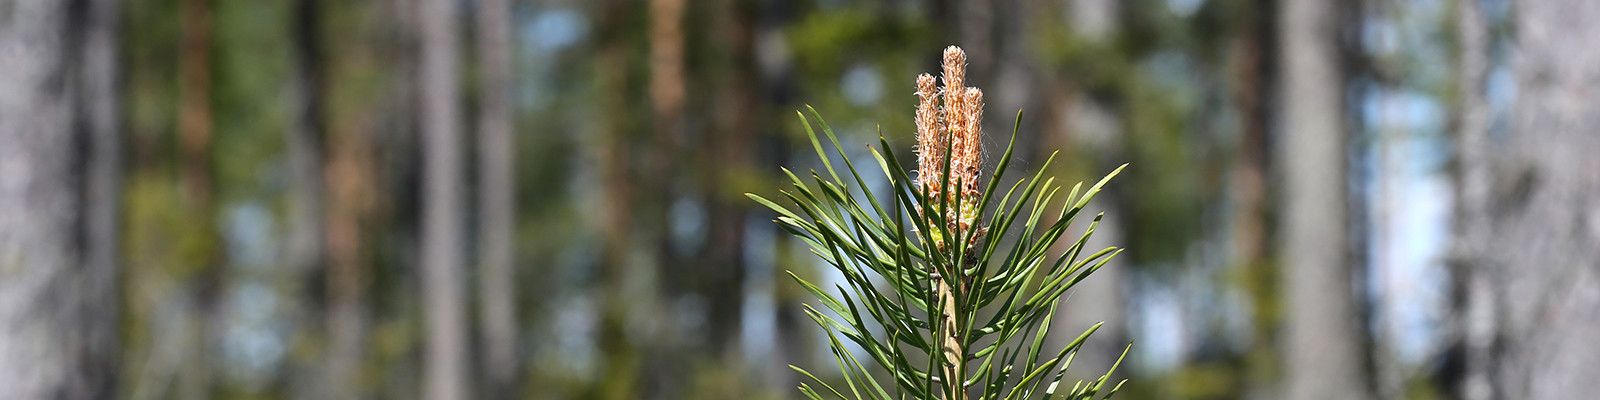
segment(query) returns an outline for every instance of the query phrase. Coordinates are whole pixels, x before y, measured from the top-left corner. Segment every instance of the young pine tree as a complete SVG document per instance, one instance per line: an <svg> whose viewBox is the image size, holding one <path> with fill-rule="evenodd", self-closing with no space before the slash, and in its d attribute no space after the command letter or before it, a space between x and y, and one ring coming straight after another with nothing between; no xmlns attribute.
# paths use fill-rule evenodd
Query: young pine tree
<svg viewBox="0 0 1600 400"><path fill-rule="evenodd" d="M811 172L806 180L784 168L794 188L781 192L793 204L791 208L754 194L748 196L778 213L778 222L845 278L830 291L791 272L791 276L828 310L805 306L806 312L826 333L844 384L830 384L802 368L790 366L813 382L800 384L799 390L810 399L958 399L1109 398L1122 385L1106 386L1120 361L1098 379L1066 387L1059 384L1072 358L1100 324L1088 327L1062 350L1044 350L1053 317L1068 291L1122 251L1114 246L1085 254L1085 244L1100 222L1099 215L1062 255L1050 252L1085 206L1121 167L1084 191L1082 181L1068 189L1043 176L1054 155L1031 177L1016 180L1000 193L1015 142L1015 131L987 184L982 176L982 91L964 84L966 54L954 45L944 50L942 87L927 73L917 77L917 162L914 179L884 138L871 153L892 187L891 200L883 203L842 149L834 133L813 108L799 117L825 170ZM811 124L814 119L844 165L837 170Z"/></svg>

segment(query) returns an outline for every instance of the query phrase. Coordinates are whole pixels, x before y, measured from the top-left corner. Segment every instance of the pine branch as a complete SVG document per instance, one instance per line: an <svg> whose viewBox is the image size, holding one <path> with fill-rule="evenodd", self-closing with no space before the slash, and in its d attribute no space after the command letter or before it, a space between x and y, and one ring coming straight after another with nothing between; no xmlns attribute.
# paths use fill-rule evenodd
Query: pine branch
<svg viewBox="0 0 1600 400"><path fill-rule="evenodd" d="M1087 328L1064 348L1050 354L1043 351L1057 309L1068 292L1122 251L1114 246L1084 255L1085 245L1101 220L1098 215L1064 253L1052 255L1074 219L1122 168L1118 168L1086 190L1081 181L1067 190L1043 174L1055 155L1032 178L1015 180L996 201L1015 145L1016 129L986 186L980 181L983 96L979 89L964 86L966 55L953 45L945 51L942 88L927 73L917 77L917 160L915 180L882 135L871 152L881 172L891 183L893 201L885 208L818 112L810 107L799 118L825 171L809 171L807 180L784 168L793 188L782 192L790 207L752 193L746 196L777 213L776 222L844 277L831 291L791 272L790 276L817 299L823 310L805 305L806 314L825 331L843 384L835 386L800 367L790 366L817 385L801 384L798 389L808 398L877 399L1006 399L1055 398L1066 369L1099 324ZM1105 389L1119 362L1093 382L1080 382L1061 394L1072 399L1109 398L1122 384ZM845 345L847 341L863 350L866 362ZM843 175L832 161L834 155L843 161ZM880 376L892 377L892 382L878 382ZM834 153L824 150L823 138Z"/></svg>

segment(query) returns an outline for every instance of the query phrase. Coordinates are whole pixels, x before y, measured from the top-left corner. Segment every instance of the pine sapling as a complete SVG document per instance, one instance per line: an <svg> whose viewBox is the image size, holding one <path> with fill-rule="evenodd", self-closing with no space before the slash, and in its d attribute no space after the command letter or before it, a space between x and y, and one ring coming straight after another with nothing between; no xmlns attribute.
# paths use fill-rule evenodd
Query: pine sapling
<svg viewBox="0 0 1600 400"><path fill-rule="evenodd" d="M798 389L810 399L958 399L1109 398L1123 383L1106 387L1121 358L1097 379L1065 388L1060 383L1072 359L1099 325L1090 326L1064 348L1048 353L1044 349L1056 311L1070 290L1122 251L1112 246L1085 255L1085 245L1102 218L1098 214L1064 252L1053 252L1073 221L1122 166L1085 190L1081 181L1067 190L1045 175L1055 153L1030 177L1019 178L999 193L1015 145L1016 129L986 184L983 178L982 130L983 92L965 85L966 54L954 45L944 51L941 86L931 74L921 74L916 78L916 162L914 179L884 137L871 153L891 187L890 201L882 201L843 149L833 131L813 108L797 114L825 171L811 171L805 179L783 168L793 188L781 191L791 207L751 193L747 196L778 213L777 222L844 277L831 291L791 272L790 276L825 307L826 311L805 304L805 313L824 330L843 384L831 384L801 367L790 367L810 379ZM844 165L837 169L822 141L824 137Z"/></svg>

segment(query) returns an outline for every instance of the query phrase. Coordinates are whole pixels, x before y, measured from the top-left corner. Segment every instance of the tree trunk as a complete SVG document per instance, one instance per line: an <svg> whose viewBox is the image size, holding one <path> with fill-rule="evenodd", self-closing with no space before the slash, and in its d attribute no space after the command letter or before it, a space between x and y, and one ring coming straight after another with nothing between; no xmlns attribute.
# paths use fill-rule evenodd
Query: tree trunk
<svg viewBox="0 0 1600 400"><path fill-rule="evenodd" d="M83 7L81 58L78 65L80 77L78 129L86 142L84 216L85 277L82 290L86 298L83 313L85 345L81 357L86 367L80 370L85 376L79 392L67 394L66 398L107 398L116 395L120 348L121 288L120 248L121 210L124 165L119 62L120 0L85 0Z"/></svg>
<svg viewBox="0 0 1600 400"><path fill-rule="evenodd" d="M516 328L514 251L515 205L513 114L511 95L513 85L512 72L511 8L509 0L481 0L477 6L478 51L481 99L478 118L479 202L479 219L478 252L480 267L478 278L479 301L481 306L482 366L490 390L486 394L511 392L518 372L519 349L516 340Z"/></svg>
<svg viewBox="0 0 1600 400"><path fill-rule="evenodd" d="M598 6L597 54L595 58L596 90L604 117L596 122L599 128L596 159L602 193L600 230L604 239L598 267L600 283L593 290L601 309L597 329L596 343L602 356L603 381L593 383L594 393L587 397L599 399L631 399L637 397L639 355L627 333L629 308L625 292L630 246L634 229L631 169L633 158L629 149L628 93L629 43L625 32L628 22L626 4L620 0L609 0Z"/></svg>
<svg viewBox="0 0 1600 400"><path fill-rule="evenodd" d="M1335 3L1318 0L1286 0L1280 11L1281 101L1283 105L1277 164L1282 167L1282 241L1288 326L1284 332L1288 399L1323 399L1370 398L1372 392L1365 377L1358 319L1352 285L1346 173L1346 129L1343 125L1343 83L1337 33L1340 11Z"/></svg>
<svg viewBox="0 0 1600 400"><path fill-rule="evenodd" d="M654 313L664 313L684 299L701 274L684 274L679 269L687 265L675 250L673 220L669 213L680 196L676 176L690 170L680 160L686 138L684 126L687 89L685 51L687 39L683 27L687 5L685 0L649 0L648 51L649 76L648 91L652 123L651 150L640 154L644 168L640 170L640 191L655 194L646 198L655 201L646 208L640 225L654 228L654 295L660 300L651 307ZM644 379L647 390L656 393L680 393L693 373L690 369L673 367L684 362L686 357L685 338L703 338L678 327L682 324L665 323L663 329L657 329L647 351L647 361L640 367L648 371ZM695 341L692 345L704 345L706 341Z"/></svg>
<svg viewBox="0 0 1600 400"><path fill-rule="evenodd" d="M1235 88L1234 97L1243 121L1241 135L1230 175L1233 254L1235 267L1245 283L1239 288L1248 300L1253 342L1246 355L1245 383L1249 386L1235 393L1246 393L1251 398L1271 398L1274 381L1271 372L1275 370L1277 355L1279 318L1273 310L1281 301L1277 283L1277 268L1269 259L1272 244L1268 217L1271 204L1268 200L1269 154L1268 136L1271 122L1269 101L1273 93L1274 54L1273 0L1253 0L1247 21L1240 35L1236 78L1240 85Z"/></svg>
<svg viewBox="0 0 1600 400"><path fill-rule="evenodd" d="M9 54L0 61L0 122L0 159L8 166L0 169L0 327L0 386L11 397L85 399L113 396L117 337L115 245L117 198L90 198L116 190L119 173L115 63L116 4L105 0L82 4L27 0L11 3L0 19L0 46Z"/></svg>
<svg viewBox="0 0 1600 400"><path fill-rule="evenodd" d="M425 304L427 343L424 358L424 397L436 400L463 399L468 395L466 355L467 333L462 274L462 162L457 77L457 27L454 0L425 0L418 7L421 62L418 72L421 106L420 118L423 149L421 252L422 286Z"/></svg>
<svg viewBox="0 0 1600 400"><path fill-rule="evenodd" d="M213 343L222 322L219 310L224 275L222 247L217 225L217 212L214 195L214 115L211 97L212 83L213 10L211 0L184 0L179 3L181 39L178 88L179 102L177 131L180 148L180 183L182 187L184 207L193 211L196 216L192 229L197 229L205 242L201 253L189 261L197 263L192 306L192 346L185 364L185 372L179 381L180 393L189 398L213 397L214 376Z"/></svg>
<svg viewBox="0 0 1600 400"><path fill-rule="evenodd" d="M1462 0L1457 3L1457 26L1459 53L1458 89L1461 93L1457 109L1456 130L1457 156L1453 168L1455 202L1453 227L1454 245L1450 255L1451 278L1451 316L1442 370L1439 374L1440 385L1455 398L1470 400L1489 400L1503 397L1493 382L1493 363L1496 343L1493 330L1498 298L1486 264L1474 261L1482 251L1475 248L1477 242L1486 241L1489 189L1487 146L1490 112L1485 90L1489 69L1489 35L1481 4L1476 0Z"/></svg>
<svg viewBox="0 0 1600 400"><path fill-rule="evenodd" d="M287 219L286 262L298 274L316 273L323 265L324 242L321 226L324 213L323 168L324 141L323 88L323 75L320 36L320 13L315 0L295 0L293 7L293 44L293 76L290 107L294 117L287 133L286 152L290 174L288 195L290 204Z"/></svg>
<svg viewBox="0 0 1600 400"><path fill-rule="evenodd" d="M708 302L708 334L705 338L710 354L721 355L724 362L734 361L729 355L736 354L742 326L745 268L744 258L746 201L733 190L736 180L749 166L751 147L750 135L756 131L757 101L755 91L753 10L750 1L724 0L718 4L714 37L719 38L714 44L725 52L722 56L724 72L712 80L712 86L719 88L713 103L716 110L708 149L717 156L708 158L707 171L712 178L703 188L708 211L707 252L700 283L704 295Z"/></svg>
<svg viewBox="0 0 1600 400"><path fill-rule="evenodd" d="M1588 398L1600 389L1600 347L1594 343L1593 331L1600 321L1600 237L1600 161L1593 154L1599 148L1600 104L1600 53L1593 52L1593 38L1600 37L1600 26L1591 22L1600 17L1600 3L1589 1L1521 1L1513 14L1518 50L1512 64L1515 72L1517 99L1512 111L1511 132L1463 143L1463 168L1469 172L1464 200L1467 227L1478 227L1465 239L1472 271L1492 294L1493 309L1474 314L1468 321L1492 320L1492 338L1474 338L1473 342L1493 345L1469 347L1472 358L1487 360L1495 392L1507 398L1550 399Z"/></svg>
<svg viewBox="0 0 1600 400"><path fill-rule="evenodd" d="M768 386L787 389L796 387L805 378L791 370L786 365L810 365L819 353L813 324L802 311L801 303L809 299L808 294L784 272L792 272L800 276L812 276L813 271L805 257L812 255L796 249L798 241L777 224L765 224L770 232L765 234L772 239L767 250L771 254L770 267L766 285L775 307L773 311L774 336L770 354L788 363L767 363ZM783 105L786 109L769 109L760 114L760 120L781 120L794 125L790 98L798 89L793 58L785 57L771 62L758 62L761 90L761 102L772 105ZM757 148L762 150L753 154L756 160L767 160L768 165L796 165L795 147L785 136L768 134L760 136ZM799 16L794 5L783 3L763 4L757 17L756 34L761 35L775 31L794 22ZM780 179L777 170L756 168L766 179Z"/></svg>
<svg viewBox="0 0 1600 400"><path fill-rule="evenodd" d="M293 64L289 106L293 115L288 128L285 151L290 175L288 184L287 237L285 241L285 262L298 278L293 282L312 282L312 278L325 273L331 280L338 274L327 268L331 266L328 259L329 240L324 226L328 195L325 171L327 124L324 108L326 86L321 29L322 12L315 0L296 0L292 5L291 55ZM327 342L320 369L311 369L316 374L306 380L318 383L311 393L323 396L353 398L359 355L359 341L348 340L341 293L330 289L325 329ZM310 300L298 300L303 308L302 317L311 322L319 314ZM318 289L310 286L295 289L301 299L311 299Z"/></svg>
<svg viewBox="0 0 1600 400"><path fill-rule="evenodd" d="M362 361L366 355L367 310L365 304L367 293L368 258L365 253L362 223L372 217L376 179L382 179L371 172L374 164L371 148L375 144L364 128L352 129L329 129L326 178L327 210L324 226L327 269L323 288L327 297L326 327L328 346L326 357L327 377L334 389L333 396L340 398L359 397L361 393L358 383L363 369Z"/></svg>

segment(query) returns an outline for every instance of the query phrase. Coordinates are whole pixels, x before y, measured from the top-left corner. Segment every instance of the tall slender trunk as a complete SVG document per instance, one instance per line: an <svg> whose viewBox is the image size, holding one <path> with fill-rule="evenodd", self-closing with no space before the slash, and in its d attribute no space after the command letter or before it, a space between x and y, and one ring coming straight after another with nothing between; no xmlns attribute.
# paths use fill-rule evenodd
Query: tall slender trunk
<svg viewBox="0 0 1600 400"><path fill-rule="evenodd" d="M349 129L327 129L329 136L325 181L327 200L326 219L322 226L326 242L326 274L323 288L327 297L326 331L329 343L325 361L329 383L333 385L333 396L342 398L359 397L361 393L359 382L366 353L367 312L366 305L369 263L362 224L373 216L375 186L374 161L371 151L374 141L363 128Z"/></svg>
<svg viewBox="0 0 1600 400"><path fill-rule="evenodd" d="M119 346L121 290L120 245L121 211L124 165L118 42L120 38L121 0L83 0L79 71L79 128L87 151L84 170L85 192L83 207L85 271L82 293L87 297L83 305L83 332L86 342L80 356L85 367L79 371L86 375L80 391L64 397L71 398L107 398L117 394L117 374L120 369Z"/></svg>
<svg viewBox="0 0 1600 400"><path fill-rule="evenodd" d="M288 236L286 240L286 262L297 274L313 274L324 266L324 243L321 225L324 214L323 159L324 150L323 79L320 13L315 0L296 0L293 5L292 43L293 69L290 103L293 119L287 132L286 151L290 171L289 188Z"/></svg>
<svg viewBox="0 0 1600 400"><path fill-rule="evenodd" d="M325 273L330 277L336 274L328 270L328 241L324 224L328 194L324 169L327 125L324 112L325 75L321 29L322 12L315 0L296 0L291 7L291 38L292 78L290 85L290 109L293 114L286 136L286 155L290 177L288 184L287 237L285 241L286 263L294 275L306 278L294 282L311 282L310 278ZM325 329L329 343L317 375L307 378L317 383L314 393L324 396L347 398L353 397L355 363L350 356L352 347L358 347L358 343L351 343L342 335L341 306L331 291ZM300 300L304 308L302 317L311 320L318 315L308 300ZM296 288L302 299L312 298L318 287Z"/></svg>
<svg viewBox="0 0 1600 400"><path fill-rule="evenodd" d="M673 219L668 215L680 195L673 176L688 171L680 160L687 136L684 128L687 87L685 52L687 38L683 27L687 2L683 0L649 0L649 17L648 91L652 124L651 151L641 153L641 162L647 164L640 171L641 192L656 194L643 199L653 199L655 203L646 207L642 225L654 228L655 294L661 300L652 307L662 312L682 301L691 284L703 275L682 273L680 269L686 266L674 247ZM649 344L648 359L643 367L649 372L645 380L649 391L660 393L679 393L692 373L691 369L672 367L685 361L687 345L703 346L707 342L686 343L686 339L705 337L685 332L675 324L668 323L654 333L656 339Z"/></svg>
<svg viewBox="0 0 1600 400"><path fill-rule="evenodd" d="M213 12L211 0L183 0L180 4L181 44L179 66L179 89L178 132L180 148L180 180L187 209L196 210L194 228L202 232L199 236L205 239L204 249L192 262L198 263L195 292L192 349L180 387L185 397L196 398L212 396L214 372L212 352L217 327L221 324L219 310L224 275L217 223L217 213L214 195L214 161L213 157L214 119L211 96L212 82Z"/></svg>
<svg viewBox="0 0 1600 400"><path fill-rule="evenodd" d="M106 398L114 394L113 376L116 370L116 201L90 197L116 191L118 171L115 32L116 4L105 1L81 3L27 0L11 3L0 19L0 46L12 56L0 57L0 118L0 156L7 167L0 169L0 327L0 379L7 396L22 398Z"/></svg>
<svg viewBox="0 0 1600 400"><path fill-rule="evenodd" d="M366 355L367 310L365 306L367 291L368 259L362 225L372 214L374 186L373 162L370 147L374 142L364 132L346 129L330 129L326 178L327 209L326 220L322 227L326 242L326 274L323 287L327 300L326 326L329 353L325 354L326 378L332 386L332 396L342 398L359 397L361 393L360 380Z"/></svg>
<svg viewBox="0 0 1600 400"><path fill-rule="evenodd" d="M483 369L490 391L486 394L507 393L513 388L518 371L519 350L516 339L516 328L514 251L515 207L513 112L511 105L513 53L511 34L511 6L509 0L481 0L477 6L477 37L479 69L481 80L478 126L479 195L478 276Z"/></svg>
<svg viewBox="0 0 1600 400"><path fill-rule="evenodd" d="M601 111L605 116L598 121L597 162L602 193L600 230L604 239L599 269L600 285L594 289L601 309L596 338L602 359L604 381L596 384L596 393L589 397L601 399L630 399L637 396L639 355L627 333L628 305L624 296L633 226L633 206L630 167L634 160L629 149L628 91L629 45L625 31L627 27L626 4L620 0L609 0L600 5L595 68Z"/></svg>
<svg viewBox="0 0 1600 400"><path fill-rule="evenodd" d="M653 150L642 154L642 162L646 163L641 181L660 203L651 208L650 222L658 228L656 248L661 290L669 297L681 295L678 291L692 281L691 277L673 273L679 262L672 248L672 227L668 213L676 197L673 174L682 172L679 159L687 141L685 129L685 111L687 100L686 48L688 39L683 28L687 5L685 0L649 0L649 50L648 59L649 77L648 92L653 129L651 138Z"/></svg>
<svg viewBox="0 0 1600 400"><path fill-rule="evenodd" d="M1373 393L1365 377L1358 319L1352 285L1346 170L1346 128L1343 122L1343 85L1338 37L1340 11L1335 3L1316 0L1286 0L1280 10L1280 30L1282 133L1276 164L1282 166L1282 239L1288 324L1284 334L1288 399L1369 398Z"/></svg>
<svg viewBox="0 0 1600 400"><path fill-rule="evenodd" d="M210 0L183 0L181 4L181 44L179 66L179 100L178 131L182 161L181 177L186 196L196 203L204 204L210 201L213 182L211 153L213 138L213 111L211 101L212 81L211 51L213 46L212 7Z"/></svg>
<svg viewBox="0 0 1600 400"><path fill-rule="evenodd" d="M701 284L708 303L708 343L715 347L709 351L726 356L736 351L742 326L745 270L745 202L732 188L740 174L748 170L751 159L751 138L756 128L757 105L754 51L753 3L736 0L724 0L718 4L714 37L719 38L726 70L713 80L713 86L720 88L713 103L716 110L709 148L716 157L710 157L707 170L714 179L703 187L708 211L707 253Z"/></svg>
<svg viewBox="0 0 1600 400"><path fill-rule="evenodd" d="M421 100L420 116L423 151L421 253L422 284L425 300L427 343L424 358L424 397L437 400L461 399L467 397L467 334L462 266L462 167L460 113L457 82L457 32L455 0L425 0L418 7L421 64L418 72Z"/></svg>
<svg viewBox="0 0 1600 400"><path fill-rule="evenodd" d="M1472 153L1463 153L1462 165L1475 173L1466 176L1479 181L1463 189L1471 190L1463 199L1482 203L1463 203L1469 215L1465 224L1479 228L1465 243L1470 252L1471 271L1493 292L1494 309L1480 315L1492 323L1492 338L1474 336L1473 356L1487 359L1495 391L1508 398L1559 399L1594 397L1600 370L1600 347L1592 338L1600 319L1600 223L1600 161L1593 154L1599 148L1600 104L1600 53L1592 51L1594 37L1600 37L1600 26L1591 22L1600 17L1600 3L1589 1L1529 0L1516 3L1512 24L1516 27L1514 68L1516 93L1509 132L1472 141Z"/></svg>
<svg viewBox="0 0 1600 400"><path fill-rule="evenodd" d="M817 338L812 335L811 322L803 313L799 305L808 294L783 272L787 270L801 276L808 276L807 262L800 262L803 252L796 251L794 239L781 227L775 224L767 224L773 238L770 249L772 272L769 276L770 294L773 298L775 335L771 354L795 365L810 365L817 354ZM761 78L763 103L775 105L788 105L797 87L791 58L784 59L758 63ZM797 17L795 5L781 2L763 4L761 8L756 31L758 36L768 34L789 24ZM784 136L771 134L761 136L759 148L767 150L757 153L756 159L764 160L773 165L793 165L794 148ZM768 363L769 376L777 377L769 382L770 386L787 389L799 385L802 377L779 363ZM760 114L762 120L771 120L792 115L785 109L770 109ZM775 169L762 175L777 179Z"/></svg>
<svg viewBox="0 0 1600 400"><path fill-rule="evenodd" d="M1473 261L1484 251L1476 247L1485 242L1489 233L1485 224L1489 210L1490 192L1488 147L1490 111L1485 90L1489 69L1489 32L1480 2L1476 0L1457 1L1458 89L1460 94L1456 110L1456 162L1452 164L1453 185L1456 202L1453 208L1453 245L1450 256L1450 320L1443 367L1439 375L1440 385L1455 398L1470 400L1498 399L1505 397L1494 382L1493 367L1496 348L1494 318L1499 302L1487 264Z"/></svg>
<svg viewBox="0 0 1600 400"><path fill-rule="evenodd" d="M1232 238L1235 266L1244 278L1242 290L1249 301L1252 337L1254 341L1246 357L1248 368L1245 379L1249 386L1240 392L1249 394L1250 398L1270 398L1274 384L1272 373L1277 357L1278 320L1272 310L1280 301L1276 266L1270 261L1271 237L1268 217L1271 204L1268 199L1269 153L1268 139L1275 67L1274 0L1253 0L1245 28L1241 31L1236 78L1240 85L1233 92L1243 123L1243 128L1229 179L1232 192Z"/></svg>

